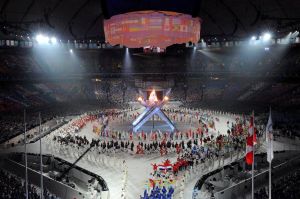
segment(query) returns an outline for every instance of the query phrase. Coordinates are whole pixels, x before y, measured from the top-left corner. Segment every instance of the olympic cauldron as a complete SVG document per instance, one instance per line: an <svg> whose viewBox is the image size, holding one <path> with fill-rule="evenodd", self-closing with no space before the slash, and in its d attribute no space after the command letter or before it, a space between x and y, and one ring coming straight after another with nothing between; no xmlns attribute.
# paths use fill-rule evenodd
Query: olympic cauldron
<svg viewBox="0 0 300 199"><path fill-rule="evenodd" d="M168 101L169 99L167 95L165 96L164 96L163 100L158 100L155 90L153 89L149 96L149 100L145 100L141 97L138 98L138 100L146 109L134 120L132 124L133 126L133 131L136 132L148 121L151 120L149 119L155 115L156 115L162 120L167 123L167 124L170 128L172 133L175 129L175 127L173 123L161 109Z"/></svg>

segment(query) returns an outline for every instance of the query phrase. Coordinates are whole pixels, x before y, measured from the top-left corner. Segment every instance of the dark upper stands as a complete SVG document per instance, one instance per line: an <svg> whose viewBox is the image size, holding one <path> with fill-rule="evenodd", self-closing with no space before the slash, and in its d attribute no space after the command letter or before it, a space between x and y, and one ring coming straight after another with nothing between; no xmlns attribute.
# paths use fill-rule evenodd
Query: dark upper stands
<svg viewBox="0 0 300 199"><path fill-rule="evenodd" d="M6 140L14 132L19 132L23 129L22 122L22 112L24 108L42 110L43 119L48 119L58 115L69 114L64 108L59 109L60 114L52 114L51 110L59 104L81 101L88 105L92 101L97 104L108 106L114 104L125 106L128 101L136 101L139 95L138 88L144 89L146 84L136 82L144 82L146 78L152 77L151 73L158 73L164 82L173 81L170 100L178 100L191 107L204 107L222 110L227 106L229 111L235 109L240 112L241 108L254 109L271 106L278 109L285 110L291 107L295 110L300 104L300 87L299 83L300 55L300 46L294 46L286 48L276 46L268 51L261 49L247 50L239 48L226 48L197 51L192 57L190 48L167 50L167 54L159 55L150 55L130 50L131 67L125 67L124 49L78 50L72 55L67 51L59 50L55 52L39 51L35 48L31 49L0 49L0 95L1 131L2 135ZM15 118L5 112L17 111L19 116ZM123 74L127 72L137 72L141 75L130 76ZM118 78L110 78L113 74L119 74ZM29 126L35 126L34 122L28 122Z"/></svg>
<svg viewBox="0 0 300 199"><path fill-rule="evenodd" d="M7 172L0 169L0 191L1 189L0 195L0 199L26 199L25 194L26 192L24 182L22 179L16 176L12 175ZM30 184L29 183L28 190L28 198L33 199L39 199L40 197L40 190L36 187ZM57 199L59 198L54 195L50 194L45 188L44 193L44 198L47 199Z"/></svg>

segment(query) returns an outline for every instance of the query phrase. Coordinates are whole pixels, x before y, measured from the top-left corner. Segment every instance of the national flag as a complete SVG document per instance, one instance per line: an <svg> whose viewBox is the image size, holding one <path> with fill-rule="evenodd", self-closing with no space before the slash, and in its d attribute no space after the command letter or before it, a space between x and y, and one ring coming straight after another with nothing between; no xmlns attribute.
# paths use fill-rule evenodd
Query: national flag
<svg viewBox="0 0 300 199"><path fill-rule="evenodd" d="M246 142L246 162L248 165L252 165L253 163L253 148L256 143L256 135L254 125L254 113L253 113L250 119L249 129L248 130L248 134Z"/></svg>
<svg viewBox="0 0 300 199"><path fill-rule="evenodd" d="M270 164L272 160L274 158L273 147L273 135L272 130L273 132L273 127L271 126L273 126L271 114L271 109L270 112L268 122L266 128L266 141L268 145L267 152L267 160Z"/></svg>
<svg viewBox="0 0 300 199"><path fill-rule="evenodd" d="M247 143L246 148L246 162L248 165L252 165L253 161L253 138L252 136L248 136L246 142Z"/></svg>
<svg viewBox="0 0 300 199"><path fill-rule="evenodd" d="M253 141L254 145L257 143L256 134L256 130L254 126L254 113L253 113L250 119L250 123L248 131L248 136L252 136L253 137Z"/></svg>
<svg viewBox="0 0 300 199"><path fill-rule="evenodd" d="M154 188L156 183L155 182L153 179L149 179L149 186L152 188Z"/></svg>
<svg viewBox="0 0 300 199"><path fill-rule="evenodd" d="M163 171L172 170L173 166L169 160L167 159L163 164L159 164L158 167L159 170L165 170Z"/></svg>

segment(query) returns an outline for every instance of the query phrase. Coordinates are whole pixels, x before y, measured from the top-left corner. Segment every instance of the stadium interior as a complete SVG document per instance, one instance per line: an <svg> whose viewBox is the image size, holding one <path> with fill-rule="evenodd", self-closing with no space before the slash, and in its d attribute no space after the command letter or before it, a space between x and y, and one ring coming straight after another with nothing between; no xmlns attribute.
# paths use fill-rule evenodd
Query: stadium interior
<svg viewBox="0 0 300 199"><path fill-rule="evenodd" d="M264 0L208 0L55 0L0 0L0 199L267 199L300 199L300 13L300 2L295 0L278 1Z"/></svg>

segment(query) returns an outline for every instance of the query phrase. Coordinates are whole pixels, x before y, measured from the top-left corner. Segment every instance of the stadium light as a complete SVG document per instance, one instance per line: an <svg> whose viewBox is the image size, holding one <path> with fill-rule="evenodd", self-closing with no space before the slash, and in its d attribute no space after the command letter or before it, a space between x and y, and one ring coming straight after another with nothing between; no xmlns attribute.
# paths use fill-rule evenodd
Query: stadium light
<svg viewBox="0 0 300 199"><path fill-rule="evenodd" d="M45 44L49 42L49 37L45 36L41 34L38 34L36 37L36 41L40 44Z"/></svg>
<svg viewBox="0 0 300 199"><path fill-rule="evenodd" d="M54 44L58 43L57 42L57 41L56 37L52 37L51 39L51 43Z"/></svg>
<svg viewBox="0 0 300 199"><path fill-rule="evenodd" d="M264 42L265 41L269 41L271 38L272 37L270 33L265 33L262 38Z"/></svg>

